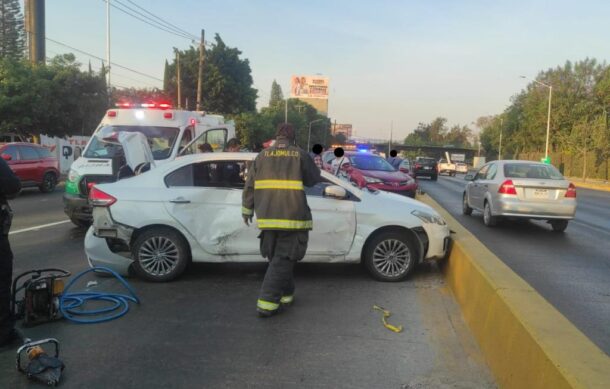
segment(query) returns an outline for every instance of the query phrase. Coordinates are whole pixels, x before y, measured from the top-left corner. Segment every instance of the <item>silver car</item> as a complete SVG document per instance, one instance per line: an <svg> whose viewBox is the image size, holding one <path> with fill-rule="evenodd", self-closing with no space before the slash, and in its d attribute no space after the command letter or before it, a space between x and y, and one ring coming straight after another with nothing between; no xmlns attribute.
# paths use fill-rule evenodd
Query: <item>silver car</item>
<svg viewBox="0 0 610 389"><path fill-rule="evenodd" d="M485 225L491 227L496 225L500 218L519 218L547 220L555 232L562 232L568 227L568 221L574 218L576 209L576 187L564 178L556 168L551 165L530 161L508 160L501 160L487 163L476 172L470 173L465 176L465 180L470 181L466 186L463 196L463 214L470 215L474 209L482 212Z"/></svg>

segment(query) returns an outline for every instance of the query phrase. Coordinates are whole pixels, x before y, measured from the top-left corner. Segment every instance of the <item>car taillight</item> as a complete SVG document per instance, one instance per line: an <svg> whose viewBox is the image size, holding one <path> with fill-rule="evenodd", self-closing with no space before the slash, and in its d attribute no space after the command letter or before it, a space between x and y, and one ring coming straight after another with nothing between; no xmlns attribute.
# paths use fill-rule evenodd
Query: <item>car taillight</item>
<svg viewBox="0 0 610 389"><path fill-rule="evenodd" d="M115 203L117 199L110 195L100 190L93 186L89 193L89 197L90 203L94 206L108 207Z"/></svg>
<svg viewBox="0 0 610 389"><path fill-rule="evenodd" d="M115 117L117 116L117 112L115 111L108 111L107 114L108 117Z"/></svg>
<svg viewBox="0 0 610 389"><path fill-rule="evenodd" d="M566 198L576 198L576 188L574 184L572 183L570 183L565 195Z"/></svg>
<svg viewBox="0 0 610 389"><path fill-rule="evenodd" d="M418 169L422 167L420 164L416 164L415 167L415 169Z"/></svg>
<svg viewBox="0 0 610 389"><path fill-rule="evenodd" d="M500 186L498 193L502 194L513 195L517 195L517 193L514 185L512 181L513 180L505 180Z"/></svg>

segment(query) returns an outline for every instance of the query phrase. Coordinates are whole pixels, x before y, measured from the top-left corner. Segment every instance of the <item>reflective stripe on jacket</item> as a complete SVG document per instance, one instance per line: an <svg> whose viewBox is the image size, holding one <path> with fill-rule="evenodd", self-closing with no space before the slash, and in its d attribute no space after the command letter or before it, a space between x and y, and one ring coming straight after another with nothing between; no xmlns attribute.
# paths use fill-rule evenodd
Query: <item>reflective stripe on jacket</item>
<svg viewBox="0 0 610 389"><path fill-rule="evenodd" d="M313 226L311 212L307 202L304 187L310 187L321 181L320 172L309 155L299 148L289 143L286 139L279 138L274 146L264 150L259 154L248 170L246 182L243 193L242 214L249 216L256 213L258 227L262 230L311 230Z"/></svg>

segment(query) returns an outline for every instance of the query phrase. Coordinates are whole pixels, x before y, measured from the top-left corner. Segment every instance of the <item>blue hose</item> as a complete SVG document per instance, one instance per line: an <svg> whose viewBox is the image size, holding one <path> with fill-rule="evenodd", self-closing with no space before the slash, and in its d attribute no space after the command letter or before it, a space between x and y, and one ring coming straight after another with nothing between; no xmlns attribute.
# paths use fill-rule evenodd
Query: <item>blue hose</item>
<svg viewBox="0 0 610 389"><path fill-rule="evenodd" d="M120 318L128 312L129 308L129 301L139 304L140 301L132 287L128 284L126 280L113 270L106 267L94 267L78 274L69 282L59 300L59 308L64 318L76 323L87 324L100 323L109 321ZM130 295L99 292L83 292L69 293L68 291L77 280L84 275L94 271L102 271L114 275L125 287L129 291ZM90 300L104 301L113 303L112 305L99 309L91 310L77 309L82 307ZM107 314L89 319L80 318L79 316L93 316Z"/></svg>

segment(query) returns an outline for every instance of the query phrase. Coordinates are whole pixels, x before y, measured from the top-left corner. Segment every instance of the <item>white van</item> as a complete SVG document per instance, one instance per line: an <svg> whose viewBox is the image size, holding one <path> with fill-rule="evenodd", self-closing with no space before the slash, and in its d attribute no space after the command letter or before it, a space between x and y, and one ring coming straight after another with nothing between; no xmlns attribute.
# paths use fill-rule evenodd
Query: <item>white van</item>
<svg viewBox="0 0 610 389"><path fill-rule="evenodd" d="M173 160L180 155L196 153L205 150L216 152L224 151L229 139L235 137L235 130L233 121L225 122L224 117L219 115L209 115L203 112L185 111L172 109L168 104L151 103L134 105L125 103L107 111L87 145L82 155L71 166L64 195L64 210L74 224L81 227L88 226L92 220L91 209L87 198L90 187L97 183L107 183L116 181L119 170L127 164L122 146L112 142L106 142L101 138L111 132L140 132L146 137L156 165Z"/></svg>

